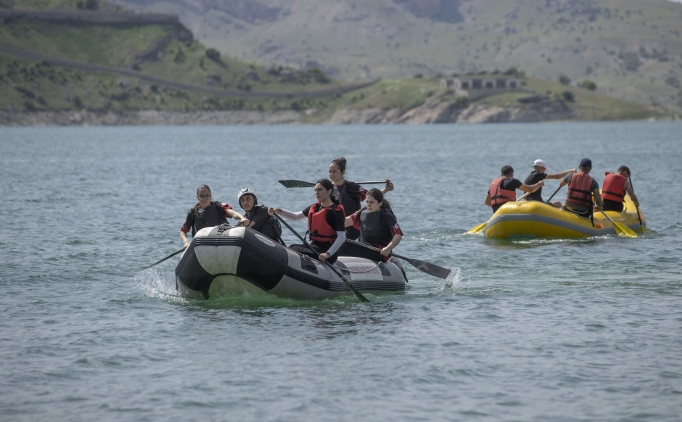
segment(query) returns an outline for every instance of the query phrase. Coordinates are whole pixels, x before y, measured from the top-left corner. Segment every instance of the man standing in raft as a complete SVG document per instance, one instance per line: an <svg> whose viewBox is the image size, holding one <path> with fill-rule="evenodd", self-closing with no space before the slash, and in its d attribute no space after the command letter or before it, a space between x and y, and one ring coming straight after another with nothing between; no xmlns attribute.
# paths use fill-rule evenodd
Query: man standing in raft
<svg viewBox="0 0 682 422"><path fill-rule="evenodd" d="M591 159L585 158L580 161L579 172L567 174L560 183L560 186L569 185L566 201L562 209L573 213L583 217L588 217L592 218L593 212L593 202L599 210L603 210L603 204L599 190L599 185L589 174L592 167Z"/></svg>
<svg viewBox="0 0 682 422"><path fill-rule="evenodd" d="M603 206L604 211L610 211L623 212L623 203L625 196L625 192L629 195L636 207L639 207L639 202L633 190L629 180L630 174L630 169L624 165L619 167L616 174L607 172L603 184L602 192Z"/></svg>
<svg viewBox="0 0 682 422"><path fill-rule="evenodd" d="M501 168L501 176L491 182L485 202L486 205L491 206L494 214L504 203L516 200L516 188L526 192L534 192L541 188L545 184L542 180L532 185L526 185L519 180L514 178L514 170L511 166L507 165Z"/></svg>
<svg viewBox="0 0 682 422"><path fill-rule="evenodd" d="M546 179L560 179L564 177L568 174L577 171L574 169L568 170L560 173L550 174L546 173L547 168L545 162L540 159L536 159L533 164L533 170L523 183L527 185L532 185ZM531 201L531 200L544 202L542 198L542 188L540 188L526 197L526 200ZM560 209L561 203L558 201L555 201L550 204Z"/></svg>

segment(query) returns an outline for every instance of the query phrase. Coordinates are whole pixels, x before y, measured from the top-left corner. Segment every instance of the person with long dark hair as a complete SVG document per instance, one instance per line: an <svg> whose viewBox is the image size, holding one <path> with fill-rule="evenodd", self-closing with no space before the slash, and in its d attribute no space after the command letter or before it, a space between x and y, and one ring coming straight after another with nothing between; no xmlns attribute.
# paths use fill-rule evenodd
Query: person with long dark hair
<svg viewBox="0 0 682 422"><path fill-rule="evenodd" d="M269 215L276 213L289 220L308 220L309 243L317 253L313 253L306 245L298 244L288 246L292 250L320 261L334 263L338 256L338 250L345 240L346 236L344 225L345 214L343 208L333 196L333 183L327 179L320 179L315 183L314 191L317 202L301 211L293 212L277 208L268 208Z"/></svg>
<svg viewBox="0 0 682 422"><path fill-rule="evenodd" d="M215 201L211 201L212 197L211 191L208 185L202 184L197 189L196 194L199 202L188 212L185 222L180 230L180 236L186 248L189 244L186 234L191 231L192 237L201 229L207 227L213 227L227 222L228 217L239 220L239 224L249 225L249 221L239 213L233 210L229 204Z"/></svg>
<svg viewBox="0 0 682 422"><path fill-rule="evenodd" d="M390 258L392 250L400 243L403 233L392 210L389 202L385 199L381 190L374 188L367 193L366 200L366 207L345 218L346 227L354 227L360 232L360 241L381 249L380 253L347 241L341 251L341 255L359 256L377 261L381 260L386 261Z"/></svg>
<svg viewBox="0 0 682 422"><path fill-rule="evenodd" d="M361 208L361 202L365 200L367 190L358 184L344 179L347 165L347 161L344 157L340 157L331 161L328 168L329 176L334 185L334 195L344 208L347 217L357 211ZM359 232L355 227L351 226L346 228L346 232L347 238L355 240L359 237ZM382 191L383 194L393 190L394 186L390 180L386 180L386 184Z"/></svg>

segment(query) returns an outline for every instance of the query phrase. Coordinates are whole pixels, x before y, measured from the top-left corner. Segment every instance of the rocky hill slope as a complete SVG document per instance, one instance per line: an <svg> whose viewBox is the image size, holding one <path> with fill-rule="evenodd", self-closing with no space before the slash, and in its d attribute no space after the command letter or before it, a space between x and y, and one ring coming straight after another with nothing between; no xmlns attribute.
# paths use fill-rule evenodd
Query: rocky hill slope
<svg viewBox="0 0 682 422"><path fill-rule="evenodd" d="M515 66L537 77L555 80L563 74L576 83L586 79L594 80L600 91L611 96L672 107L682 107L680 84L682 77L682 4L664 0L284 0L112 0L116 3L136 10L179 13L183 22L200 40L226 54L263 63L275 62L303 67L318 66L334 77L350 80L381 77L404 78L418 73L429 75L499 69Z"/></svg>

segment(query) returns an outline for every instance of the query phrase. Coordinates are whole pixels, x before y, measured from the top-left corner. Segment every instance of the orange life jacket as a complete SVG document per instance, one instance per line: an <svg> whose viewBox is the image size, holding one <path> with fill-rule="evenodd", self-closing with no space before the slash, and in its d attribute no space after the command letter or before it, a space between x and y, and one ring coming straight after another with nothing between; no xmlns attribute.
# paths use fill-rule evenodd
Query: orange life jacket
<svg viewBox="0 0 682 422"><path fill-rule="evenodd" d="M507 178L503 177L499 177L491 182L489 187L489 191L491 199L491 206L501 205L507 202L516 200L516 190L511 191L502 189L501 186L502 182Z"/></svg>
<svg viewBox="0 0 682 422"><path fill-rule="evenodd" d="M615 174L607 172L605 177L602 189L602 198L616 202L623 202L625 195L625 183L627 179L623 176L619 174Z"/></svg>
<svg viewBox="0 0 682 422"><path fill-rule="evenodd" d="M319 202L314 204L309 208L308 215L308 220L309 240L314 241L328 243L333 242L338 236L336 232L327 222L326 217L327 213L333 210L342 213L345 220L345 213L341 205L334 204L330 207L322 207Z"/></svg>
<svg viewBox="0 0 682 422"><path fill-rule="evenodd" d="M585 172L578 172L573 175L568 190L567 201L588 206L592 206L592 193L590 188L594 179Z"/></svg>

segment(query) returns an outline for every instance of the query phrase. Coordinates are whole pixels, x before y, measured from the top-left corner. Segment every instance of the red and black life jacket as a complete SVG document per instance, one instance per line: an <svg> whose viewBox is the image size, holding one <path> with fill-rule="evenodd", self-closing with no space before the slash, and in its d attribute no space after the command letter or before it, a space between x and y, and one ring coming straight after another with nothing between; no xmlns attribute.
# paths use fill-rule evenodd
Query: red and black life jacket
<svg viewBox="0 0 682 422"><path fill-rule="evenodd" d="M309 240L326 243L332 243L338 236L335 230L327 222L326 218L327 212L336 211L342 213L345 220L345 213L342 205L334 204L329 207L323 207L319 202L314 204L309 208L308 215L308 220Z"/></svg>
<svg viewBox="0 0 682 422"><path fill-rule="evenodd" d="M573 203L592 207L592 192L590 189L594 180L589 174L582 172L578 172L573 175L568 189L567 200Z"/></svg>
<svg viewBox="0 0 682 422"><path fill-rule="evenodd" d="M623 176L619 174L615 174L607 172L605 177L602 189L602 198L604 199L622 203L624 201L625 193L625 183L627 179Z"/></svg>
<svg viewBox="0 0 682 422"><path fill-rule="evenodd" d="M489 191L491 199L491 206L501 205L507 202L516 200L516 190L511 191L502 189L501 186L503 182L507 178L503 177L499 177L491 182L489 187Z"/></svg>

